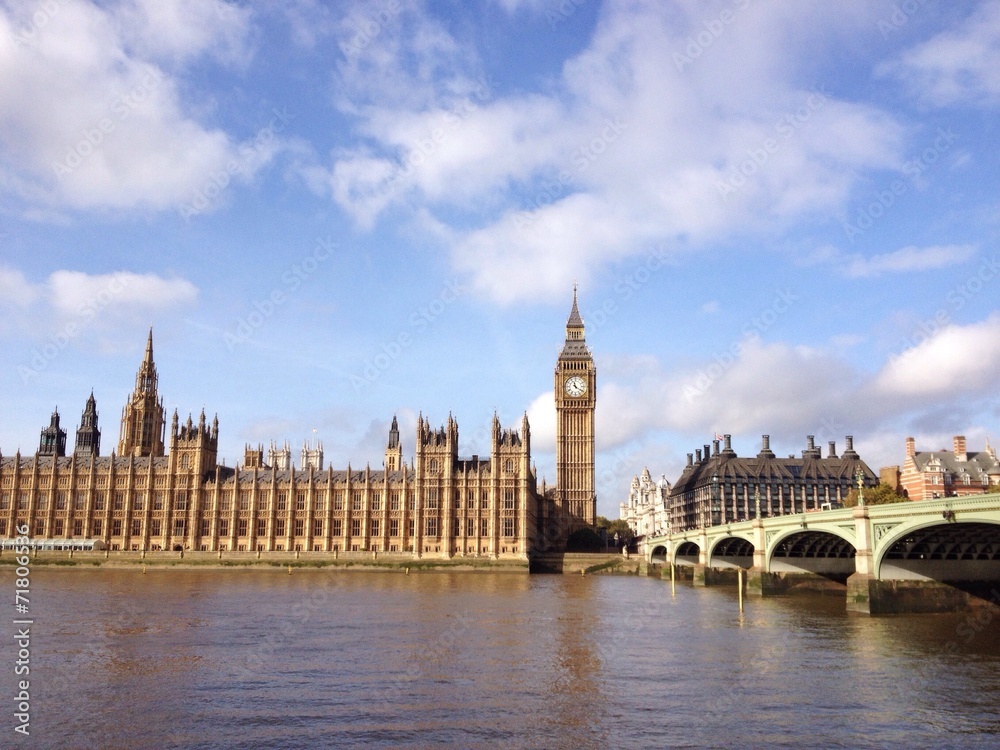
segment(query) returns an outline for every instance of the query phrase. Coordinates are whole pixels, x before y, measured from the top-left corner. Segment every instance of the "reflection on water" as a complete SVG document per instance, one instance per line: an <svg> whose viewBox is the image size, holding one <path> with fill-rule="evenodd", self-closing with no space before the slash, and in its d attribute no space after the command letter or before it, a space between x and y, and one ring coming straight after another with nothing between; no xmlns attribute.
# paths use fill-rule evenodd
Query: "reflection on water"
<svg viewBox="0 0 1000 750"><path fill-rule="evenodd" d="M995 747L1000 741L999 624L985 615L872 618L844 613L843 602L832 598L751 600L741 616L732 590L678 588L675 597L663 581L635 578L429 573L406 576L391 573L219 571L66 571L35 569L32 576L32 747L70 748L255 747L491 747L570 748L597 747ZM3 695L13 696L13 670L2 670Z"/></svg>

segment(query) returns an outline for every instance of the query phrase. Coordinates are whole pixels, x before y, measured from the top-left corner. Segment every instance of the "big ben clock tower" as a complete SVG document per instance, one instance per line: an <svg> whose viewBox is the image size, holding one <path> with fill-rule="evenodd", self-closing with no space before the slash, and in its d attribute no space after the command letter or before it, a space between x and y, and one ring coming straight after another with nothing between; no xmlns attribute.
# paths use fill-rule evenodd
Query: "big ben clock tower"
<svg viewBox="0 0 1000 750"><path fill-rule="evenodd" d="M592 526L596 518L594 446L594 418L596 399L596 369L584 335L584 322L578 310L576 287L574 286L573 304L566 326L566 338L555 369L555 401L557 417L556 438L556 469L557 491L564 510L571 518Z"/></svg>

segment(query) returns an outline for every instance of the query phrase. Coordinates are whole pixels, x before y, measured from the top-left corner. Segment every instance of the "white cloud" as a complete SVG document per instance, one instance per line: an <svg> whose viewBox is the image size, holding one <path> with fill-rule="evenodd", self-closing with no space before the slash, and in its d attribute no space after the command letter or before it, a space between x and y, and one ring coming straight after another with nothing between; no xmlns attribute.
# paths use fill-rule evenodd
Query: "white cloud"
<svg viewBox="0 0 1000 750"><path fill-rule="evenodd" d="M251 54L248 44L252 11L248 8L219 0L128 0L123 2L116 16L116 22L129 48L152 56L181 61L206 53L224 62L245 63Z"/></svg>
<svg viewBox="0 0 1000 750"><path fill-rule="evenodd" d="M71 327L75 333L90 329L108 332L125 325L130 326L138 316L155 316L166 310L193 305L197 302L198 290L194 284L183 278L165 278L153 273L142 274L128 271L103 274L92 274L70 270L56 270L43 282L35 283L26 278L18 269L0 269L0 308L4 313L0 326L0 332L46 336L55 329L66 330Z"/></svg>
<svg viewBox="0 0 1000 750"><path fill-rule="evenodd" d="M32 286L20 271L0 267L0 304L8 308L24 308L33 303L39 296L37 289Z"/></svg>
<svg viewBox="0 0 1000 750"><path fill-rule="evenodd" d="M415 199L440 216L463 211L455 226L452 258L480 292L503 302L554 292L654 243L701 242L772 227L809 214L826 214L843 209L860 174L871 168L900 168L904 129L886 112L809 89L797 82L811 40L875 30L870 10L817 3L743 6L710 45L691 57L689 43L730 4L648 2L605 6L588 48L565 63L561 76L543 96L490 91L487 99L470 96L480 69L474 55L457 53L454 39L411 5L394 26L386 25L362 52L344 63L340 81L352 92L362 72L380 103L350 105L367 140L364 148L334 156L334 199L367 226L384 211ZM428 42L408 42L400 33L407 28L423 29ZM466 100L474 105L448 129L448 115Z"/></svg>
<svg viewBox="0 0 1000 750"><path fill-rule="evenodd" d="M527 413L531 429L532 447L532 452L551 453L556 450L556 417L554 396L550 390L533 399L527 410Z"/></svg>
<svg viewBox="0 0 1000 750"><path fill-rule="evenodd" d="M95 275L75 271L62 270L51 273L47 285L50 302L57 311L67 315L73 315L89 309L126 310L132 314L194 303L197 298L198 289L190 282L180 278L166 279L153 274L138 274L129 272Z"/></svg>
<svg viewBox="0 0 1000 750"><path fill-rule="evenodd" d="M896 76L917 96L926 103L938 106L957 104L996 106L1000 101L1000 3L994 2L981 3L958 28L941 33L905 52L899 59L881 67L879 73Z"/></svg>
<svg viewBox="0 0 1000 750"><path fill-rule="evenodd" d="M894 274L934 270L960 264L970 259L976 252L976 247L972 245L944 245L920 248L913 246L904 247L889 253L875 255L868 258L858 255L853 255L845 259L838 259L834 261L848 277L875 277L885 273Z"/></svg>
<svg viewBox="0 0 1000 750"><path fill-rule="evenodd" d="M204 127L185 113L177 79L156 61L157 57L180 62L207 51L227 58L243 56L248 13L217 2L201 5L193 2L133 3L106 9L82 0L59 2L43 26L35 26L32 15L38 4L22 2L12 9L0 8L0 130L0 189L25 203L25 211L73 209L146 207L159 210L183 205L235 160L242 166L235 178L249 178L262 164L240 161L239 145L222 130Z"/></svg>
<svg viewBox="0 0 1000 750"><path fill-rule="evenodd" d="M890 360L879 373L876 384L878 390L888 396L921 397L956 397L969 398L994 394L1000 373L1000 313L995 313L984 321L967 325L951 325Z"/></svg>

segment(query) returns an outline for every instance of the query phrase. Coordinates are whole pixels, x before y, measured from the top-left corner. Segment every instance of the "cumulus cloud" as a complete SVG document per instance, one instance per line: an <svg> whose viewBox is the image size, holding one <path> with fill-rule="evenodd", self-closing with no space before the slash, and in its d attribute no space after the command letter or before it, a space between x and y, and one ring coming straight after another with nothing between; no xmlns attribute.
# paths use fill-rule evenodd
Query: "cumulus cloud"
<svg viewBox="0 0 1000 750"><path fill-rule="evenodd" d="M995 313L984 321L968 325L950 325L890 360L879 373L876 383L877 388L881 393L891 396L904 396L909 398L955 396L973 397L986 395L995 390L1000 374L1000 313Z"/></svg>
<svg viewBox="0 0 1000 750"><path fill-rule="evenodd" d="M181 61L207 53L221 61L229 63L245 63L252 52L249 45L251 12L249 8L220 0L128 0L123 2L117 14L116 23L130 47L145 54L177 61Z"/></svg>
<svg viewBox="0 0 1000 750"><path fill-rule="evenodd" d="M239 144L221 129L203 126L188 114L173 67L207 54L232 60L247 55L248 11L220 2L200 3L193 0L174 0L164 3L138 0L108 7L81 0L66 0L39 8L38 3L22 2L0 9L0 143L0 189L23 204L25 212L42 210L145 207L159 210L184 205L213 177L235 161L242 166L236 177L248 179L263 162L240 159Z"/></svg>
<svg viewBox="0 0 1000 750"><path fill-rule="evenodd" d="M25 308L35 301L39 295L38 290L32 286L21 272L17 270L0 267L0 304L10 310Z"/></svg>
<svg viewBox="0 0 1000 750"><path fill-rule="evenodd" d="M417 201L452 226L452 261L482 294L506 302L565 289L574 277L585 279L612 262L643 251L650 243L701 242L772 227L807 215L842 210L862 171L900 168L905 129L884 111L802 86L798 75L811 39L875 31L871 9L816 3L782 5L641 2L605 5L588 47L565 63L560 76L543 95L498 91L482 78L479 60L412 3L343 63L339 81L352 92L362 72L379 101L353 97L342 108L354 115L366 145L333 155L329 186L334 199L361 224L369 227L384 212ZM722 31L701 40L707 24L716 21Z"/></svg>
<svg viewBox="0 0 1000 750"><path fill-rule="evenodd" d="M4 328L13 332L41 335L48 334L52 328L63 328L70 322L74 330L92 328L111 330L123 324L131 324L138 317L152 316L167 310L197 304L198 290L194 284L183 278L166 278L153 273L144 274L127 271L102 274L93 274L70 270L57 270L40 283L31 282L17 269L0 268L0 305L4 311Z"/></svg>
<svg viewBox="0 0 1000 750"><path fill-rule="evenodd" d="M67 315L77 314L88 307L121 308L133 313L163 309L196 302L198 290L190 281L177 278L167 279L154 274L138 274L130 272L93 275L76 271L60 270L51 274L47 283L49 299L56 310Z"/></svg>
<svg viewBox="0 0 1000 750"><path fill-rule="evenodd" d="M912 93L926 103L936 106L963 104L978 106L995 106L1000 103L1000 4L992 1L979 4L965 21L956 28L939 34L907 50L898 59L884 65L879 70L880 74L898 77Z"/></svg>

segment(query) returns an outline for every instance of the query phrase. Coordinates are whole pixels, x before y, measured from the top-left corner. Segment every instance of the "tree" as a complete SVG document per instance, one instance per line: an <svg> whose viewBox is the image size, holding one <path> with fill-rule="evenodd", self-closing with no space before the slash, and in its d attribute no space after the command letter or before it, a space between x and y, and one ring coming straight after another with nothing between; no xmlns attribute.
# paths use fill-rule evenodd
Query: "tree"
<svg viewBox="0 0 1000 750"><path fill-rule="evenodd" d="M864 501L866 505L877 505L901 502L908 501L890 485L885 483L880 483L875 488L864 488ZM858 489L856 488L851 490L844 502L844 507L855 507L858 503Z"/></svg>

